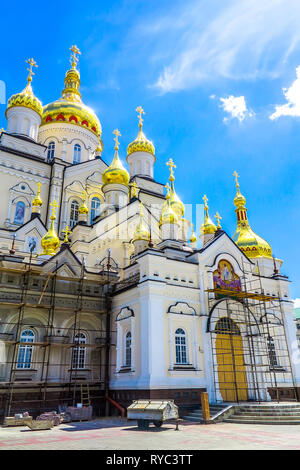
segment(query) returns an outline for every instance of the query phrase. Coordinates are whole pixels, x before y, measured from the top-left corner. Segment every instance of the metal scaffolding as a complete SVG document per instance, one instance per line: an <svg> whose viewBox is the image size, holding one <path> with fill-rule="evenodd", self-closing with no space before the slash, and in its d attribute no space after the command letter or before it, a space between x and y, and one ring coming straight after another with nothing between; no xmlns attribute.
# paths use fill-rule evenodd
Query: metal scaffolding
<svg viewBox="0 0 300 470"><path fill-rule="evenodd" d="M238 290L214 287L208 290L209 317L206 331L210 334L211 346L215 400L224 402L263 401L271 399L279 401L284 400L297 400L297 394L284 322L282 305L284 301L279 294L264 292L261 276L257 265L255 274L243 266L244 275L240 280L242 289Z"/></svg>
<svg viewBox="0 0 300 470"><path fill-rule="evenodd" d="M44 272L39 264L32 264L32 254L28 263L22 262L13 266L0 266L0 307L9 309L9 317L0 321L0 334L2 354L0 362L1 370L0 395L4 417L12 413L26 409L40 412L58 407L73 406L78 402L88 401L92 404L100 400L104 408L109 392L109 376L112 365L110 352L112 344L112 336L115 332L111 330L110 294L118 280L118 270L113 264L110 254L100 263L97 271L89 272L82 262L80 276L59 275L58 261L47 261L47 268L52 267L50 272ZM25 329L31 329L38 333L33 341L23 341L21 336ZM73 327L60 325L59 316L63 313L73 317ZM30 348L31 362L30 366L20 358L20 348ZM85 322L88 315L93 316L93 321L98 323L98 328L88 328ZM82 342L83 335L95 340ZM40 322L38 316L47 317L47 321ZM7 262L14 261L6 257Z"/></svg>

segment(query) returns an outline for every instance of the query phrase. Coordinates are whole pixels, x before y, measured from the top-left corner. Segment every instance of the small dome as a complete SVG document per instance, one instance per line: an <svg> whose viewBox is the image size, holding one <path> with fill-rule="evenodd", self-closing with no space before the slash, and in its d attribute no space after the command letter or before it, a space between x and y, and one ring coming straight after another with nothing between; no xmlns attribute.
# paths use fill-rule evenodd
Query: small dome
<svg viewBox="0 0 300 470"><path fill-rule="evenodd" d="M142 127L143 127L143 123L142 114L146 114L140 105L136 110L139 114L139 131L137 136L135 140L128 145L127 150L127 157L133 153L136 152L145 152L149 153L155 157L155 148L152 142L149 140L147 138L143 132Z"/></svg>
<svg viewBox="0 0 300 470"><path fill-rule="evenodd" d="M205 216L204 221L200 228L200 234L203 235L213 234L216 232L217 228L215 224L214 224L209 216L208 210L209 208L207 204L208 199L207 198L205 194L203 198L205 204L204 208L205 212Z"/></svg>
<svg viewBox="0 0 300 470"><path fill-rule="evenodd" d="M171 182L170 206L177 215L179 219L183 217L185 210L184 204L183 203L175 192L173 184Z"/></svg>
<svg viewBox="0 0 300 470"><path fill-rule="evenodd" d="M41 183L38 183L38 190L36 195L32 201L32 206L35 207L41 207L43 202L40 196L40 191Z"/></svg>
<svg viewBox="0 0 300 470"><path fill-rule="evenodd" d="M51 219L51 223L50 228L46 234L42 237L41 241L41 245L43 249L43 253L40 255L47 255L54 256L59 248L60 242L54 227L54 220L56 220L55 210L58 206L56 205L56 201L54 200L52 204L51 204L53 208L52 214L50 218Z"/></svg>
<svg viewBox="0 0 300 470"><path fill-rule="evenodd" d="M117 138L120 134L118 130L115 130L114 133L116 136L115 154L112 162L110 166L106 169L102 175L102 180L104 185L109 184L122 184L128 187L130 177L128 172L124 167L118 155L119 143Z"/></svg>
<svg viewBox="0 0 300 470"><path fill-rule="evenodd" d="M30 67L28 70L29 74L27 78L27 85L24 90L11 96L8 101L7 108L5 114L7 118L7 110L14 107L19 106L25 107L31 109L37 113L42 117L43 108L40 100L34 95L31 84L33 72L32 69L33 66L38 67L33 59L26 60Z"/></svg>
<svg viewBox="0 0 300 470"><path fill-rule="evenodd" d="M170 201L170 197L169 188L167 187L168 192L166 198L166 200L162 207L161 215L160 220L160 226L164 224L178 224L178 216L171 206Z"/></svg>
<svg viewBox="0 0 300 470"><path fill-rule="evenodd" d="M197 237L194 231L194 229L192 226L192 233L189 239L189 242L192 243L196 243L197 241Z"/></svg>
<svg viewBox="0 0 300 470"><path fill-rule="evenodd" d="M134 231L133 241L141 240L148 241L150 240L150 233L149 229L143 220L143 205L141 202L140 207L140 221L136 228L135 233Z"/></svg>

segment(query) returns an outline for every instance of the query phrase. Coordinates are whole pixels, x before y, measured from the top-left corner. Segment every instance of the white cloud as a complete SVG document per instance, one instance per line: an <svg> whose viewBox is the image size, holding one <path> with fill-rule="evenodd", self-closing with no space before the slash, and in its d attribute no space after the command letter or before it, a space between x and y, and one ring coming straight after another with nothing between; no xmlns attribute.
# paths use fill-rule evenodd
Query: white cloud
<svg viewBox="0 0 300 470"><path fill-rule="evenodd" d="M300 308L300 298L296 298L295 300L294 298L294 308Z"/></svg>
<svg viewBox="0 0 300 470"><path fill-rule="evenodd" d="M300 65L296 69L296 79L289 88L283 88L283 93L286 99L287 103L280 105L275 105L275 112L269 116L271 120L277 119L282 116L300 116Z"/></svg>
<svg viewBox="0 0 300 470"><path fill-rule="evenodd" d="M149 48L148 53L153 65L161 69L154 85L161 93L185 89L198 85L201 81L221 77L233 79L252 79L260 77L277 77L286 66L286 62L293 52L300 50L300 0L225 0L190 0L174 7L166 16L160 15L149 22L138 25L139 43Z"/></svg>
<svg viewBox="0 0 300 470"><path fill-rule="evenodd" d="M225 122L235 118L241 122L247 117L252 117L255 113L252 111L247 109L246 101L244 96L236 97L232 95L227 98L220 98L221 106L225 112L229 114L229 117L226 117L222 120Z"/></svg>

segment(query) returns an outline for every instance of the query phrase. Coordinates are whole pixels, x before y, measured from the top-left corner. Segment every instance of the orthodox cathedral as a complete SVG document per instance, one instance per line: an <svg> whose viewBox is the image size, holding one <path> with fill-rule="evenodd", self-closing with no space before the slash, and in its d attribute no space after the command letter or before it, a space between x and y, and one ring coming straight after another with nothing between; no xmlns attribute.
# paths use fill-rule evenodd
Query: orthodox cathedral
<svg viewBox="0 0 300 470"><path fill-rule="evenodd" d="M245 197L241 192L238 174L234 171L236 191L233 201L237 222L233 237L222 229L218 212L215 224L209 214L208 199L204 196L204 217L198 238L190 221L185 218L185 207L175 191L175 164L171 158L167 163L170 173L168 184L159 184L154 175L156 149L143 130L143 108L138 106L138 136L127 146L126 169L119 156L119 129L114 131L115 149L113 157L103 152L102 128L96 113L83 103L80 88L81 79L78 67L79 48L71 46L71 68L66 72L61 97L44 107L32 90L34 59L28 59L28 76L25 88L8 99L6 111L7 129L0 133L0 174L1 190L0 227L0 397L3 414L8 414L25 406L29 409L51 408L86 400L101 414L123 409L136 398L171 398L181 406L190 407L200 402L200 392L208 391L210 403L299 399L300 371L295 358L298 350L288 278L280 273L282 261L272 256L271 245L254 232L249 223Z"/></svg>

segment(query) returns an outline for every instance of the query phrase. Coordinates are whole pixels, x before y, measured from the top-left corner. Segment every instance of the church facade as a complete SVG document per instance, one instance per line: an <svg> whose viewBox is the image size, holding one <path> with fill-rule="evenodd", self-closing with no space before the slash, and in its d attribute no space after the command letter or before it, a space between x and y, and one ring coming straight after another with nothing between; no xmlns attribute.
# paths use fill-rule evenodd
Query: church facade
<svg viewBox="0 0 300 470"><path fill-rule="evenodd" d="M0 172L1 192L0 225L0 341L0 395L5 414L25 404L43 403L44 407L81 401L82 386L88 388L92 403L109 402L112 407L126 407L134 398L173 398L180 405L199 404L201 391L208 391L210 402L261 401L287 399L298 400L300 377L298 350L288 278L280 273L282 261L273 257L271 246L252 230L247 216L246 199L241 192L238 176L235 171L236 191L234 201L237 223L235 234L231 237L222 229L218 212L216 225L209 216L208 198L204 196L204 218L199 235L201 247L190 221L184 218L185 208L175 190L175 163L169 159L170 177L166 186L156 181L154 174L156 155L155 147L143 131L143 108L137 107L139 126L137 138L127 146L127 170L119 157L119 130L114 131L115 156L104 155L109 164L104 161L101 123L95 113L83 103L80 91L80 74L77 67L79 49L73 45L70 69L66 71L64 88L60 98L44 107L32 91L34 59L30 59L26 89L8 99L6 112L7 128L0 135Z"/></svg>

